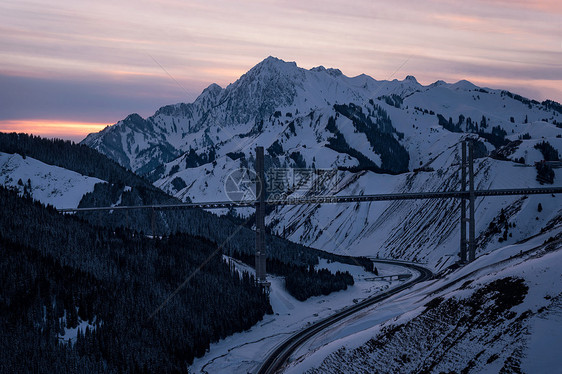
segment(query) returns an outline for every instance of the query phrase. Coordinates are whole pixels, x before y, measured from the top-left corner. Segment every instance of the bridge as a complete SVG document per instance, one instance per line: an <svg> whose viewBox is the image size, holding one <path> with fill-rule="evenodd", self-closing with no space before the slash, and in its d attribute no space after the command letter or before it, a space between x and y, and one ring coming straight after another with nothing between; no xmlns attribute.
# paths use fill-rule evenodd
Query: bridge
<svg viewBox="0 0 562 374"><path fill-rule="evenodd" d="M387 275L377 276L366 278L364 278L365 280L370 281L377 281L386 280L390 282L390 281L395 280L406 280L412 277L412 273L405 273L401 274L397 274Z"/></svg>
<svg viewBox="0 0 562 374"><path fill-rule="evenodd" d="M473 149L472 140L466 140L461 143L461 191L418 192L362 195L334 196L313 196L279 199L265 199L264 151L263 147L256 147L256 171L257 179L262 183L256 183L257 189L256 194L258 198L254 200L199 202L168 204L125 206L94 207L63 209L58 210L65 213L99 211L108 211L146 209L158 210L173 209L216 209L250 207L254 207L256 212L256 280L266 288L269 284L266 277L265 215L266 205L282 206L293 205L320 204L337 204L401 200L440 199L461 198L461 234L459 255L461 263L473 261L475 257L475 226L474 205L476 197L545 194L553 194L562 193L562 187L528 188L474 190ZM468 200L468 218L466 206ZM468 239L466 232L468 222Z"/></svg>
<svg viewBox="0 0 562 374"><path fill-rule="evenodd" d="M393 200L415 200L432 199L455 198L469 198L469 191L440 191L438 192L427 192L361 195L337 196L317 196L282 199L266 200L267 205L285 206L290 205L325 204L333 204L363 202L388 201ZM60 212L66 213L98 211L149 209L161 210L172 209L218 209L233 208L254 207L260 202L256 200L242 200L236 201L197 202L170 204L118 206L96 207L72 208L57 209ZM474 190L475 197L520 195L547 194L553 194L562 193L562 187L548 187L544 188L522 188L506 189Z"/></svg>

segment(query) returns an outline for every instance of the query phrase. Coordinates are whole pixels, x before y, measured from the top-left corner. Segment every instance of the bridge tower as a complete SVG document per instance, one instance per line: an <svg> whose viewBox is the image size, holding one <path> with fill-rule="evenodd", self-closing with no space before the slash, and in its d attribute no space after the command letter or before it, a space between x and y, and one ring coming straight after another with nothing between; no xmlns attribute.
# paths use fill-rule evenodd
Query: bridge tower
<svg viewBox="0 0 562 374"><path fill-rule="evenodd" d="M474 261L475 257L475 203L474 180L474 163L473 148L474 142L469 140L468 147L468 159L469 193L469 227L468 250L468 261L470 262Z"/></svg>
<svg viewBox="0 0 562 374"><path fill-rule="evenodd" d="M461 263L470 262L475 259L475 201L474 178L474 165L473 144L472 140L465 140L461 142L461 191L465 192L467 188L467 167L468 169L468 193L469 191L468 203L469 217L466 216L466 198L461 196L461 215L460 222L461 226L460 235L460 252L459 254ZM468 223L468 241L467 238L466 223ZM467 145L468 147L468 163L467 160Z"/></svg>
<svg viewBox="0 0 562 374"><path fill-rule="evenodd" d="M255 213L256 221L256 247L255 260L256 280L264 289L267 293L269 290L269 282L267 282L266 271L266 256L265 233L265 221L266 195L264 165L264 148L260 146L261 147L256 147L256 161L255 165L256 177L256 190L257 200Z"/></svg>
<svg viewBox="0 0 562 374"><path fill-rule="evenodd" d="M460 226L460 263L465 263L467 259L467 249L466 226L467 221L466 214L466 197L461 197L460 207L461 211ZM462 141L461 144L461 192L466 191L467 184L466 177L467 158L466 149L466 141Z"/></svg>

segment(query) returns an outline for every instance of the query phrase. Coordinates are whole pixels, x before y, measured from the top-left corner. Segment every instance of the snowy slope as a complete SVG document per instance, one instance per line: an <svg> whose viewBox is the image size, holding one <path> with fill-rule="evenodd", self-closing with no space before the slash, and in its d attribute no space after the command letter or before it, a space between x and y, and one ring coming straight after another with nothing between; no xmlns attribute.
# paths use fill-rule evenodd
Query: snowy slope
<svg viewBox="0 0 562 374"><path fill-rule="evenodd" d="M326 317L338 310L403 282L404 281L388 281L372 280L373 274L365 272L362 267L347 265L339 263L329 263L322 259L317 268L326 268L333 272L340 271L348 271L353 275L355 284L344 291L337 292L326 296L313 297L303 302L297 300L285 290L283 277L275 276L267 277L271 284L270 300L274 314L264 316L263 320L249 331L236 334L211 345L209 352L203 357L195 360L193 364L189 369L191 373L240 373L255 372L262 362L265 352L272 350L278 344L293 333L318 320ZM380 275L394 275L409 272L405 268L386 264L376 264ZM254 269L231 258L227 258L233 262L238 270L254 273Z"/></svg>
<svg viewBox="0 0 562 374"><path fill-rule="evenodd" d="M85 176L67 169L51 165L46 164L30 157L23 158L18 154L9 154L0 152L0 184L7 186L16 188L22 192L29 182L31 186L30 194L33 198L40 201L45 204L49 204L59 209L68 208L76 208L84 195L94 190L95 183L106 183L102 180L97 178ZM21 180L21 184L17 183Z"/></svg>
<svg viewBox="0 0 562 374"><path fill-rule="evenodd" d="M185 201L223 201L229 198L225 191L225 182L230 173L240 168L254 168L254 147L260 145L266 149L266 167L282 172L268 175L270 186L283 184L283 189L268 191L274 197L326 194L351 194L459 189L459 141L469 136L478 139L477 186L483 188L538 187L534 163L544 158L534 146L546 140L562 155L562 106L550 101L538 102L504 91L478 87L465 80L451 84L440 81L424 87L410 75L401 81L378 81L366 75L347 77L340 70L321 67L305 70L292 63L269 57L224 89L213 83L193 103L165 106L147 119L132 115L99 133L90 135L82 142L152 180L156 186ZM294 241L329 251L395 257L426 262L437 270L455 262L458 245L458 200L289 207L279 208L268 214L267 223L273 231ZM522 200L518 197L497 197L477 200L479 252L484 253L499 247L500 234L488 235L486 230L498 220L502 209L509 210L509 244L536 232L560 213L560 206L546 196L533 196ZM293 169L309 168L337 170L336 176L315 184L312 175L303 181ZM514 141L501 149L502 160L483 157L510 140ZM236 213L245 216L253 212L249 209L240 209ZM536 215L539 201L547 209ZM562 185L558 170L553 184Z"/></svg>
<svg viewBox="0 0 562 374"><path fill-rule="evenodd" d="M356 204L285 207L276 211L277 215L291 218L285 219L275 226L281 231L280 226L285 224L293 230L289 237L296 241L303 241L314 247L359 255L376 255L426 262L437 268L452 264L456 259L459 237L459 200L443 200L403 201ZM547 195L537 195L524 198L518 196L478 198L476 202L477 234L480 246L477 252L486 252L504 245L499 243L500 233L485 239L484 234L492 221L497 218L501 210L510 208L508 220L511 225L507 242L512 243L537 232L552 219L562 214L562 205L559 197ZM346 187L340 193L344 195L395 192L453 190L461 188L458 174L448 168L442 168L430 173L410 173L397 176L389 176L366 173L352 183L341 182ZM484 158L476 163L476 186L481 189L527 187L539 187L534 168L524 168L514 163ZM560 186L562 182L558 174L555 183ZM298 219L304 215L312 218L306 220ZM538 213L538 203L545 207ZM453 151L450 157L456 157Z"/></svg>
<svg viewBox="0 0 562 374"><path fill-rule="evenodd" d="M416 286L411 290L382 303L316 337L293 356L294 361L286 372L295 373L432 372L460 372L483 373L496 372L553 373L561 371L562 359L558 353L562 338L562 279L560 269L562 265L562 228L559 224L552 232L538 236L526 242L501 248L492 254L480 257L473 263L434 281Z"/></svg>

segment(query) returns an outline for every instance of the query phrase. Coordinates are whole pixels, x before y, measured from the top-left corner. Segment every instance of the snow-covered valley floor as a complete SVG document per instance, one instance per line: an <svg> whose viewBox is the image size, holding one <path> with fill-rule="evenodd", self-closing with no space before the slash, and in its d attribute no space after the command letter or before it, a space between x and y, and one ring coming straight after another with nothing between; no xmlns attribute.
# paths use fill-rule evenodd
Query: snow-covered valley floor
<svg viewBox="0 0 562 374"><path fill-rule="evenodd" d="M360 373L459 372L482 373L514 372L533 373L562 373L562 358L559 353L562 338L562 226L522 243L507 246L480 257L473 262L439 279L422 283L371 307L319 334L294 354L285 373Z"/></svg>
<svg viewBox="0 0 562 374"><path fill-rule="evenodd" d="M268 275L268 279L271 283L270 301L275 314L265 316L263 320L249 330L229 337L211 345L209 352L204 357L195 360L189 371L195 373L240 373L255 372L269 352L293 333L312 323L330 315L343 308L396 285L400 284L405 281L376 281L369 279L375 276L365 271L361 267L337 263L329 263L322 259L316 268L326 268L333 272L338 271L348 271L353 275L355 284L344 291L333 293L327 296L318 296L310 298L303 302L298 301L285 290L283 277ZM408 273L415 277L415 271L398 266L376 263L379 275L394 275ZM235 265L239 270L254 273L253 268L231 258L224 256L230 261L234 261Z"/></svg>

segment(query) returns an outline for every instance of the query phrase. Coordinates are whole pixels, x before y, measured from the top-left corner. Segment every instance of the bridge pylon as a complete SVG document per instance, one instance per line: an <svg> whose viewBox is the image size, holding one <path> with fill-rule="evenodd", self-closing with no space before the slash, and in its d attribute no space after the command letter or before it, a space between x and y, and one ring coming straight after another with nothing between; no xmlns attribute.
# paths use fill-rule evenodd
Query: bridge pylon
<svg viewBox="0 0 562 374"><path fill-rule="evenodd" d="M475 198L476 196L474 186L474 168L473 139L461 141L461 192L465 192L467 188L467 167L468 169L468 206L469 214L467 219L466 208L466 197L462 196L460 207L461 211L460 224L460 249L459 254L461 263L474 261L475 257ZM468 222L468 241L466 226ZM468 161L467 158L467 147L468 149Z"/></svg>
<svg viewBox="0 0 562 374"><path fill-rule="evenodd" d="M265 225L266 195L264 165L264 148L260 146L256 148L256 159L255 168L257 180L256 181L256 203L255 207L256 227L256 249L255 260L256 282L262 286L265 292L268 292L270 284L267 280L266 271L266 256L265 233Z"/></svg>
<svg viewBox="0 0 562 374"><path fill-rule="evenodd" d="M476 247L475 238L475 205L474 172L474 161L473 148L474 142L469 140L468 147L468 166L469 188L469 226L468 249L468 261L470 262L474 261L475 257L475 245Z"/></svg>
<svg viewBox="0 0 562 374"><path fill-rule="evenodd" d="M467 221L466 214L466 198L461 196L460 203L461 214L460 221L460 252L459 250L460 263L465 263L467 259L467 249L466 226ZM467 165L466 142L462 140L461 145L461 192L466 191L467 184L466 175L467 177L466 169Z"/></svg>

